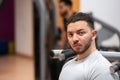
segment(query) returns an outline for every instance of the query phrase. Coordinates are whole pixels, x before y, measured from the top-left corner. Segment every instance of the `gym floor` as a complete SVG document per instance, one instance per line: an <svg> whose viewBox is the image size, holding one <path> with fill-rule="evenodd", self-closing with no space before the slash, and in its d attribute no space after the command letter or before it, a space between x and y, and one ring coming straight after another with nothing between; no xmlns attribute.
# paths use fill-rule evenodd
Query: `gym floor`
<svg viewBox="0 0 120 80"><path fill-rule="evenodd" d="M18 56L4 56L0 57L0 80L34 80L34 63L32 59L29 59Z"/></svg>

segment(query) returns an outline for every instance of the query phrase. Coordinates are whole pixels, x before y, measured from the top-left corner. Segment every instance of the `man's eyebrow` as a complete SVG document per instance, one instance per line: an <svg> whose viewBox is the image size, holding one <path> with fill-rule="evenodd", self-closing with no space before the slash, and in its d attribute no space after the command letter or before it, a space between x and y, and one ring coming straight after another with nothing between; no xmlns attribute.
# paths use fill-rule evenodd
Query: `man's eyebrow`
<svg viewBox="0 0 120 80"><path fill-rule="evenodd" d="M83 31L85 29L78 29L77 32ZM67 31L67 33L72 33L72 31Z"/></svg>
<svg viewBox="0 0 120 80"><path fill-rule="evenodd" d="M72 31L68 31L67 33L72 33Z"/></svg>
<svg viewBox="0 0 120 80"><path fill-rule="evenodd" d="M80 29L78 30L77 31L77 32L82 31L85 29Z"/></svg>

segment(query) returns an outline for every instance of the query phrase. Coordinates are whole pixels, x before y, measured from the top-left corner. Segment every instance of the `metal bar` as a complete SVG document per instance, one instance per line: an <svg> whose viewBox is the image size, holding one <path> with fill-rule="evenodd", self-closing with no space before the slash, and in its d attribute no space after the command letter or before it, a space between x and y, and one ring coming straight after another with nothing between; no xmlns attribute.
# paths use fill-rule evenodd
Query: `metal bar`
<svg viewBox="0 0 120 80"><path fill-rule="evenodd" d="M104 51L100 51L102 55L108 59L109 60L116 60L120 61L120 52L112 52Z"/></svg>
<svg viewBox="0 0 120 80"><path fill-rule="evenodd" d="M41 66L40 64L41 68L40 70L41 72L40 76L41 76L40 80L46 80L46 75L47 77L46 71L46 67L47 63L46 59L47 61L46 56L46 49L45 51L46 47L45 48L46 41L45 43L46 39L45 40L46 36L46 32L47 22L46 17L47 19L47 13L46 15L47 12L45 8L45 5L44 0L39 0L41 6L41 10L42 10L40 13L40 40L41 38L40 47L40 56L41 54L40 58Z"/></svg>
<svg viewBox="0 0 120 80"><path fill-rule="evenodd" d="M119 42L120 40L120 31L116 29L112 26L100 20L93 16L92 16L95 21L103 25L103 27L104 27L117 34L119 38ZM119 49L120 47L120 42L119 44Z"/></svg>
<svg viewBox="0 0 120 80"><path fill-rule="evenodd" d="M46 29L48 26L48 21L47 23L48 19L48 15L45 4L45 0L35 0L35 2L37 6L40 17L40 23L39 21L40 25L40 31L39 29L40 33L39 31L40 35L39 38L40 42L39 46L40 44L40 50L39 48L40 52L39 50L40 54L39 52L40 56L40 61L39 59L40 63L40 73L42 73L38 76L40 77L39 80L47 80L46 77L47 79L47 75L46 71L47 73L46 69L47 65L46 67L47 63L47 57L46 59L47 56L45 48L46 49L45 45L46 43L46 38L45 40L46 36L46 32L47 34L46 30L48 29Z"/></svg>

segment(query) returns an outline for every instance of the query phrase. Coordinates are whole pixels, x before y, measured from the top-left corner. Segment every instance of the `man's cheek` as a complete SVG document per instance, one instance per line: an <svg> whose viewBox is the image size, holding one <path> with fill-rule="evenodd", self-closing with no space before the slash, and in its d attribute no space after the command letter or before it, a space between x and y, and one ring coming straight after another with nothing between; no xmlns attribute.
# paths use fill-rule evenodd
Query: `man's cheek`
<svg viewBox="0 0 120 80"><path fill-rule="evenodd" d="M81 40L84 42L86 42L88 40L89 36L84 36Z"/></svg>
<svg viewBox="0 0 120 80"><path fill-rule="evenodd" d="M83 46L84 46L87 41L87 38L83 38L78 42Z"/></svg>

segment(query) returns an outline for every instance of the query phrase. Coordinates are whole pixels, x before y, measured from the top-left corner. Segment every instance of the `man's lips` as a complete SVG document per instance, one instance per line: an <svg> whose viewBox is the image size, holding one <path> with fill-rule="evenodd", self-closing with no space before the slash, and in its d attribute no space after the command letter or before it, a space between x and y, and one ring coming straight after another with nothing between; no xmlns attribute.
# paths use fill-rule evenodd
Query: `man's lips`
<svg viewBox="0 0 120 80"><path fill-rule="evenodd" d="M78 44L73 46L73 47L77 49L80 49L81 47L82 46Z"/></svg>

